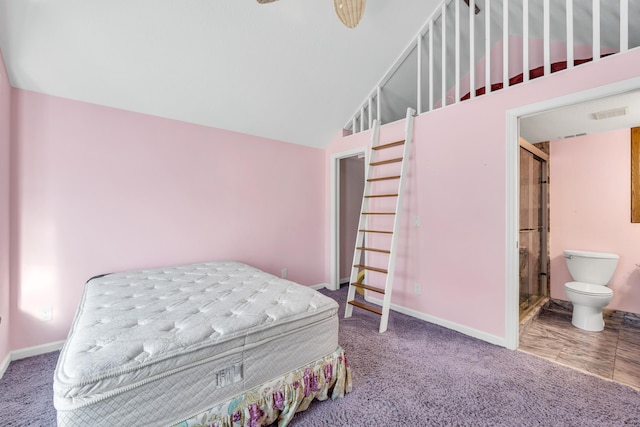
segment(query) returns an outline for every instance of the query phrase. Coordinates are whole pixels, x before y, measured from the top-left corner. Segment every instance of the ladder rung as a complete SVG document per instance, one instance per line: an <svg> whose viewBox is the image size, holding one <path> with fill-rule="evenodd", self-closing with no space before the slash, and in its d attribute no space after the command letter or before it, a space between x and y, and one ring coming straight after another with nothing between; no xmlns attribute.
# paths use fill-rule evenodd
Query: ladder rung
<svg viewBox="0 0 640 427"><path fill-rule="evenodd" d="M382 310L376 306L375 306L357 301L353 300L355 301L348 301L348 303L352 305L380 315L382 315Z"/></svg>
<svg viewBox="0 0 640 427"><path fill-rule="evenodd" d="M370 163L370 166L375 166L393 163L400 162L404 159L401 156L400 158L396 158L374 162Z"/></svg>
<svg viewBox="0 0 640 427"><path fill-rule="evenodd" d="M362 215L395 215L395 212L362 212Z"/></svg>
<svg viewBox="0 0 640 427"><path fill-rule="evenodd" d="M362 283L357 282L355 283L351 283L351 286L364 289L378 293L383 294L385 294L385 290L380 288L370 286Z"/></svg>
<svg viewBox="0 0 640 427"><path fill-rule="evenodd" d="M359 232L374 233L391 234L393 234L393 231L376 230L360 229L358 230Z"/></svg>
<svg viewBox="0 0 640 427"><path fill-rule="evenodd" d="M374 198L391 197L396 197L399 195L397 194L380 194L378 195L366 195L363 197L368 198Z"/></svg>
<svg viewBox="0 0 640 427"><path fill-rule="evenodd" d="M404 145L405 141L406 140L402 140L394 142L375 146L372 147L373 150L378 150L383 149L390 148L395 146Z"/></svg>
<svg viewBox="0 0 640 427"><path fill-rule="evenodd" d="M361 269L373 271L386 274L388 273L388 271L384 269L373 267L366 266L364 265L357 264L353 266L360 269Z"/></svg>
<svg viewBox="0 0 640 427"><path fill-rule="evenodd" d="M380 249L379 249L364 247L357 247L356 249L361 250L377 252L390 254L390 250Z"/></svg>
<svg viewBox="0 0 640 427"><path fill-rule="evenodd" d="M388 176L384 177L374 178L367 179L368 182L372 182L386 180L400 179L400 176L398 175L394 176Z"/></svg>

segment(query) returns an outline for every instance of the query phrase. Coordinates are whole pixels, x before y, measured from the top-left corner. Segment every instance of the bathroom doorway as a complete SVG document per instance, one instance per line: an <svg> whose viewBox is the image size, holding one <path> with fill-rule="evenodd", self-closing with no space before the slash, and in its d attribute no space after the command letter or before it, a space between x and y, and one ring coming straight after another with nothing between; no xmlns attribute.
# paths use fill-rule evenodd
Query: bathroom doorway
<svg viewBox="0 0 640 427"><path fill-rule="evenodd" d="M506 348L517 350L519 343L519 333L522 325L519 321L519 299L520 295L519 282L519 223L520 143L521 136L531 141L553 141L584 133L602 132L623 127L620 121L636 117L633 113L613 120L593 120L593 115L588 113L603 111L623 105L635 105L635 95L640 100L640 76L621 81L575 93L508 110L506 116L506 133L507 137L506 156L507 189L506 194L507 203L506 222L506 274L507 278L505 282ZM629 112L640 112L640 108L629 108ZM636 127L635 120L624 127ZM558 225L551 224L551 229L556 229Z"/></svg>
<svg viewBox="0 0 640 427"><path fill-rule="evenodd" d="M548 169L548 143L544 143L533 145L521 138L520 147L520 193L519 255L519 315L521 321L548 300L549 290L549 267L548 244L549 236Z"/></svg>

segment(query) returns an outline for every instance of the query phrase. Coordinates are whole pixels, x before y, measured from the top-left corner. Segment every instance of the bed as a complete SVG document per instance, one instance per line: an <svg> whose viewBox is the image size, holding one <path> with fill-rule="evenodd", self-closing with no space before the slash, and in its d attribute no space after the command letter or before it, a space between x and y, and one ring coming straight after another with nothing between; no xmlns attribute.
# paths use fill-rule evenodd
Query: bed
<svg viewBox="0 0 640 427"><path fill-rule="evenodd" d="M277 421L279 426L286 426L296 411L305 410L313 399L339 398L351 390L350 370L343 350L338 344L338 306L336 302L312 289L274 276L242 263L225 261L110 274L94 278L87 282L81 302L60 355L54 376L54 400L59 426L111 425L188 426L264 426Z"/></svg>

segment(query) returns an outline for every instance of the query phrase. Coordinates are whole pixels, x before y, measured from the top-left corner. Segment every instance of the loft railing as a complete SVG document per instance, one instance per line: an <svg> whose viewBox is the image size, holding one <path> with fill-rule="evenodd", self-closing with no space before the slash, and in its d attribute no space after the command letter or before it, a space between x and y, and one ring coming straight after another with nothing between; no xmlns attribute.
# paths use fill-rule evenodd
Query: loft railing
<svg viewBox="0 0 640 427"><path fill-rule="evenodd" d="M440 108L555 72L640 46L640 25L630 25L640 21L640 0L445 0L427 21L421 30L345 125L345 129L354 133L370 129L375 118L384 124L402 119L407 108L413 108L419 114Z"/></svg>

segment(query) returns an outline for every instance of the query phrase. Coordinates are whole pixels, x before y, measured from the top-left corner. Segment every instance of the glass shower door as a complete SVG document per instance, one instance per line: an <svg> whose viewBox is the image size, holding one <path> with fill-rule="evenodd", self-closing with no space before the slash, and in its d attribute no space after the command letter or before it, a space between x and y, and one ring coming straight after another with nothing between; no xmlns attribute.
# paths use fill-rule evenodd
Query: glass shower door
<svg viewBox="0 0 640 427"><path fill-rule="evenodd" d="M519 250L520 258L520 311L521 317L539 301L547 295L548 282L547 277L547 234L546 173L546 162L532 153L521 147L520 152L520 223L519 238L520 246Z"/></svg>

